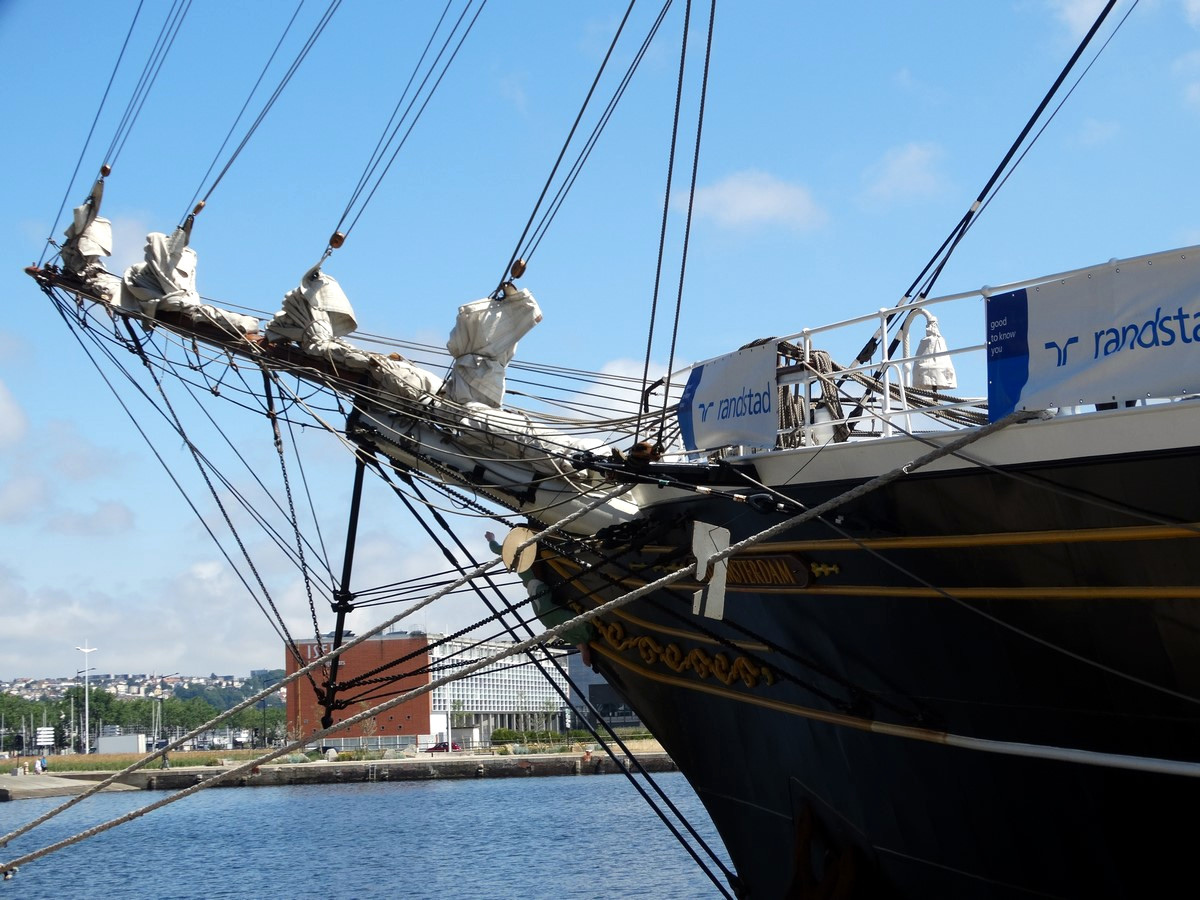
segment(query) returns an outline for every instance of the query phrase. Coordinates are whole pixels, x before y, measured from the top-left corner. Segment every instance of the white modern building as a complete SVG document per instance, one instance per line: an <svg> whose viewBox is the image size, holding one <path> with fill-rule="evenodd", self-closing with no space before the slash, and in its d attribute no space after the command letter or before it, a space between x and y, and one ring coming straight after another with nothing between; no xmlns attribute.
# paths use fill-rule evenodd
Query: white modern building
<svg viewBox="0 0 1200 900"><path fill-rule="evenodd" d="M448 716L452 716L455 741L473 731L485 740L496 728L507 728L519 731L546 729L557 731L566 724L565 717L568 706L555 686L565 693L568 689L566 678L547 660L540 669L524 654L516 654L492 663L466 677L436 688L432 693L431 724L435 731L445 732ZM437 645L442 636L431 634L429 638L433 679L438 679L449 673L461 670L511 648L512 643L496 641L481 643L456 638ZM566 667L567 651L551 650L562 666Z"/></svg>

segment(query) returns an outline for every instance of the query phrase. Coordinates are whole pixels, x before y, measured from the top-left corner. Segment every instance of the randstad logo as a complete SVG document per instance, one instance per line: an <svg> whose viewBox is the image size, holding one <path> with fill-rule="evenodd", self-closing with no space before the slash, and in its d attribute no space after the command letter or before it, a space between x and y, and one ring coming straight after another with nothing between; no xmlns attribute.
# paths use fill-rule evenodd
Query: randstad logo
<svg viewBox="0 0 1200 900"><path fill-rule="evenodd" d="M716 406L715 420L720 421L770 413L772 408L771 398L773 393L772 386L768 383L764 391L758 393L747 386L738 394L712 401L697 403L696 408L700 411L701 422L707 422L709 412Z"/></svg>
<svg viewBox="0 0 1200 900"><path fill-rule="evenodd" d="M1076 344L1079 340L1078 336L1072 336L1060 347L1058 343L1053 341L1044 343L1045 349L1055 349L1058 353L1056 367L1061 367L1065 365L1067 361L1067 353L1068 349L1072 344Z"/></svg>
<svg viewBox="0 0 1200 900"><path fill-rule="evenodd" d="M1174 314L1163 315L1162 307L1158 307L1153 318L1120 326L1115 326L1093 331L1093 360L1111 356L1124 350L1162 348L1174 345L1177 341L1182 344L1200 343L1200 314L1188 314L1179 306ZM1068 348L1079 341L1079 336L1072 336L1063 343L1053 341L1044 343L1045 350L1054 349L1057 354L1056 367L1065 366L1068 360Z"/></svg>

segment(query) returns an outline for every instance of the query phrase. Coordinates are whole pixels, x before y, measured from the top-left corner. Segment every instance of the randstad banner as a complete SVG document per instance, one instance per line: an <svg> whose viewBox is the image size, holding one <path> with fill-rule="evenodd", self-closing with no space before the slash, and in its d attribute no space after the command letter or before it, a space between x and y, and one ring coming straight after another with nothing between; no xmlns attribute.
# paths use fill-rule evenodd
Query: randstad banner
<svg viewBox="0 0 1200 900"><path fill-rule="evenodd" d="M989 416L993 422L1017 409L1039 409L1116 401L1167 397L1200 391L1200 246L1111 263L1045 283L989 297L986 302Z"/></svg>
<svg viewBox="0 0 1200 900"><path fill-rule="evenodd" d="M685 447L689 450L702 450L734 445L774 447L778 427L776 389L776 344L772 341L763 345L741 350L694 367L679 402L678 418Z"/></svg>

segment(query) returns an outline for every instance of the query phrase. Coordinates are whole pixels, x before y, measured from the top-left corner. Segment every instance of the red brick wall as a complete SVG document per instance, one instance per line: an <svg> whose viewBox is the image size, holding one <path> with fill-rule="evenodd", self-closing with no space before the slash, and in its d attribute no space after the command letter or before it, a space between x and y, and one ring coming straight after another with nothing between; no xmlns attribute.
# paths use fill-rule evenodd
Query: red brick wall
<svg viewBox="0 0 1200 900"><path fill-rule="evenodd" d="M367 640L341 655L337 676L338 683L366 673L397 659L414 654L411 658L379 673L377 677L407 673L429 666L428 643L424 636L381 635ZM426 693L347 728L333 733L330 737L354 737L382 735L420 736L430 734L431 695ZM294 739L309 735L320 729L323 711L308 677L303 677L287 687L286 710L289 733ZM430 679L428 672L412 675L390 684L372 684L338 693L338 699L347 699L362 694L367 694L344 709L335 709L333 715L334 725L403 692L428 683ZM311 640L298 642L306 664L318 656L316 642ZM301 667L287 652L285 664L287 674L291 675ZM310 673L319 686L326 676L318 669Z"/></svg>

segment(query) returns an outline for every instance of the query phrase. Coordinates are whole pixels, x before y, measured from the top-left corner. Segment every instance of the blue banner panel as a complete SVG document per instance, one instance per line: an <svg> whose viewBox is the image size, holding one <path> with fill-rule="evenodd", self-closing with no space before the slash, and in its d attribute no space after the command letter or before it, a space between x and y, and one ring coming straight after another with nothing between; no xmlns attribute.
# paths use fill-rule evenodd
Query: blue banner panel
<svg viewBox="0 0 1200 900"><path fill-rule="evenodd" d="M689 450L703 450L729 446L774 447L778 428L776 367L777 353L774 341L763 345L741 350L696 366L692 371L678 405L678 418L685 447Z"/></svg>
<svg viewBox="0 0 1200 900"><path fill-rule="evenodd" d="M1121 401L1170 398L1200 392L1200 248L1190 248L1103 264L986 299L989 413L993 421L1017 409L1035 410Z"/></svg>
<svg viewBox="0 0 1200 900"><path fill-rule="evenodd" d="M987 333L988 405L990 419L994 421L1013 412L1029 377L1028 314L1028 298L1024 288L987 298L985 308L988 326Z"/></svg>

